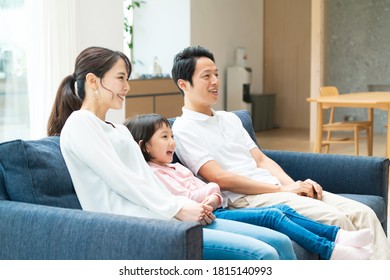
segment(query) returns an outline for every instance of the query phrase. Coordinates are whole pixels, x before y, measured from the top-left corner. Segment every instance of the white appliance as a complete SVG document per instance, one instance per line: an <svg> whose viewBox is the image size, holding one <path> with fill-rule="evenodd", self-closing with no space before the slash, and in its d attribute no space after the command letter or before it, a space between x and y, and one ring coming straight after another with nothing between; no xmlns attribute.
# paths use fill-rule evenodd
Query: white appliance
<svg viewBox="0 0 390 280"><path fill-rule="evenodd" d="M235 55L235 65L227 68L227 80L225 98L225 110L229 111L245 109L251 112L250 93L250 87L252 75L252 71L251 68L246 66L246 61L247 57L244 48L237 48Z"/></svg>

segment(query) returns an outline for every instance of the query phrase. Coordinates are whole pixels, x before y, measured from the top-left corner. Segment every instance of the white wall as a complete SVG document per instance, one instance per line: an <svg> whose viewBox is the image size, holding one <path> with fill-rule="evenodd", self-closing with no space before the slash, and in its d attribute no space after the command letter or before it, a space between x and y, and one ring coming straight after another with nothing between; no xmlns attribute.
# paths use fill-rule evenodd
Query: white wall
<svg viewBox="0 0 390 280"><path fill-rule="evenodd" d="M201 45L209 49L214 54L217 65L220 70L221 84L221 97L215 109L223 109L224 102L223 97L225 89L225 72L227 67L234 64L234 52L237 47L245 47L248 55L248 64L253 70L251 93L261 93L263 88L263 0L163 0L147 0L145 5L135 11L134 25L135 29L135 42L134 55L136 60L141 60L145 65L136 65L137 72L141 74L148 73L154 56L157 56L164 73L170 73L174 55L181 50L191 45Z"/></svg>
<svg viewBox="0 0 390 280"><path fill-rule="evenodd" d="M91 46L97 46L109 48L115 50L123 51L124 14L123 13L123 0L83 0L78 2L78 24L79 30L78 47L78 53L84 49ZM115 123L122 123L125 118L125 106L123 106L122 110L110 110L106 119ZM76 58L72 58L73 62Z"/></svg>
<svg viewBox="0 0 390 280"><path fill-rule="evenodd" d="M140 75L150 73L150 68L153 63L154 57L157 57L163 73L170 74L173 63L173 58L176 53L190 44L190 0L146 0L146 4L143 4L140 8L136 8L134 12L134 57L136 62L135 67L135 72Z"/></svg>
<svg viewBox="0 0 390 280"><path fill-rule="evenodd" d="M209 49L214 55L218 67L220 71L221 82L222 88L219 89L222 95L225 91L225 84L226 68L234 64L234 52L237 47L245 47L248 55L248 66L252 68L252 76L251 93L261 93L263 89L263 0L193 0L191 3L191 45L201 45ZM223 109L223 99L220 97L217 108Z"/></svg>
<svg viewBox="0 0 390 280"><path fill-rule="evenodd" d="M123 50L124 15L123 14L123 0L83 0L78 2L79 6L78 23L80 33L79 36L79 46L80 51L91 46L101 46L116 50Z"/></svg>

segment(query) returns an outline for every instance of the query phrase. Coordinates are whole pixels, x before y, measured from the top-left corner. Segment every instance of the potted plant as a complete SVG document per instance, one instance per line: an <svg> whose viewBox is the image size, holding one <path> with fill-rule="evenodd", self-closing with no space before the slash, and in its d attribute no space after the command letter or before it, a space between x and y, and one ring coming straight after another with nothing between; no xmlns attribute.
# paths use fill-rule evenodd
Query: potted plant
<svg viewBox="0 0 390 280"><path fill-rule="evenodd" d="M134 58L134 16L134 9L136 8L140 8L142 4L146 4L146 1L140 0L141 1L135 0L123 0L125 1L125 5L128 12L129 13L125 14L124 21L124 29L127 35L126 37L128 37L126 42L130 52L130 58L131 62L135 64L136 62Z"/></svg>

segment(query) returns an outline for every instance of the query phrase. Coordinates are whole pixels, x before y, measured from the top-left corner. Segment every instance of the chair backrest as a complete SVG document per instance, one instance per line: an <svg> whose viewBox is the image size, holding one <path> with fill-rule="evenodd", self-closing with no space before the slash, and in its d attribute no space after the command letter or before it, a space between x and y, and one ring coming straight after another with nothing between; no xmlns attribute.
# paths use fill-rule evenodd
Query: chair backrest
<svg viewBox="0 0 390 280"><path fill-rule="evenodd" d="M339 94L338 89L336 87L332 86L327 86L323 87L320 87L320 95L321 97L328 96L338 96Z"/></svg>
<svg viewBox="0 0 390 280"><path fill-rule="evenodd" d="M336 87L332 86L327 86L323 87L320 87L320 95L321 97L330 96L338 96L339 94L338 90ZM329 123L332 123L334 118L334 107L324 105L323 108L326 109L331 109L330 117L329 118Z"/></svg>

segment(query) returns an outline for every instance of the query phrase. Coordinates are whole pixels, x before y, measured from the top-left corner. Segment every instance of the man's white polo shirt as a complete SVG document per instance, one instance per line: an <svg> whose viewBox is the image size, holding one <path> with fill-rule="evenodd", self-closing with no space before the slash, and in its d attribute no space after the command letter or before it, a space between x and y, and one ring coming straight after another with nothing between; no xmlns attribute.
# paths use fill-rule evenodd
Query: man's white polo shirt
<svg viewBox="0 0 390 280"><path fill-rule="evenodd" d="M196 175L201 167L208 161L214 160L224 169L258 181L274 184L278 184L279 180L270 174L268 170L258 168L256 162L251 155L250 150L257 147L243 126L240 119L233 113L224 111L212 111L213 116L210 116L183 108L183 113L181 117L177 117L172 127L176 144L176 153L181 162L191 170ZM224 207L228 198L233 202L244 195L223 191Z"/></svg>

